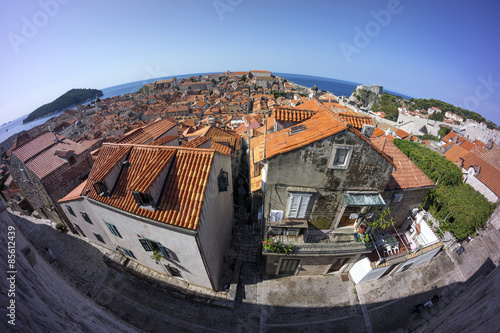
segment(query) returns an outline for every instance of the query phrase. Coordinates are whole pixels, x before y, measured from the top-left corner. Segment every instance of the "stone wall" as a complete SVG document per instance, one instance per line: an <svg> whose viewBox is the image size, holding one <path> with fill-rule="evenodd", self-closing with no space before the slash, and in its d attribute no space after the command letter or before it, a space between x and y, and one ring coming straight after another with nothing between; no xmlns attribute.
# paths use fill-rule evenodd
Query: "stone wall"
<svg viewBox="0 0 500 333"><path fill-rule="evenodd" d="M383 199L386 203L390 203L388 207L391 211L391 215L394 219L395 224L396 228L400 227L409 215L412 209L420 207L431 188L418 188L416 189L412 189L393 191L387 191L382 194ZM400 202L394 202L394 194L402 194L403 196Z"/></svg>
<svg viewBox="0 0 500 333"><path fill-rule="evenodd" d="M347 130L338 134L285 154L281 154L269 160L264 211L264 216L269 216L269 209L283 210L286 214L289 192L310 192L313 196L310 202L307 216L317 229L331 229L335 227L337 214L342 210L343 200L342 194L348 191L366 191L382 193L383 192L393 170L392 165L382 156L355 134ZM352 157L348 168L344 170L329 168L329 162L334 146L339 144L353 147Z"/></svg>

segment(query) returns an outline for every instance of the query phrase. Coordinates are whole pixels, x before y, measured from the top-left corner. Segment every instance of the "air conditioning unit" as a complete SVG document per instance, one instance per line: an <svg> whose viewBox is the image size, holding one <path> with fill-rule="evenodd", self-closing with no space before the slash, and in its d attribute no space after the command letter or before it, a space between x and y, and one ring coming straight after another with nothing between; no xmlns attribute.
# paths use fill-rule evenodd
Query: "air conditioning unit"
<svg viewBox="0 0 500 333"><path fill-rule="evenodd" d="M396 202L401 202L402 198L403 198L403 194L401 193L396 193L395 195L394 193L393 200L391 201Z"/></svg>
<svg viewBox="0 0 500 333"><path fill-rule="evenodd" d="M373 133L374 131L374 127L375 126L371 125L364 124L362 129L362 133L365 137L369 138Z"/></svg>

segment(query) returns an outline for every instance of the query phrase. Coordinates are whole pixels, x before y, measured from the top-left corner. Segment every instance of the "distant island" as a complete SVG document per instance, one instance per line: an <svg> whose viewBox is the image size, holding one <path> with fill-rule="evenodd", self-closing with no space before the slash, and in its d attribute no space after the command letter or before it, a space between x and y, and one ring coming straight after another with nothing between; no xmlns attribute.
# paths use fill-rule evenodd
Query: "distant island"
<svg viewBox="0 0 500 333"><path fill-rule="evenodd" d="M71 89L50 103L41 106L29 114L27 118L23 120L23 125L29 122L46 116L72 107L79 104L85 103L97 97L103 96L103 91L96 89Z"/></svg>

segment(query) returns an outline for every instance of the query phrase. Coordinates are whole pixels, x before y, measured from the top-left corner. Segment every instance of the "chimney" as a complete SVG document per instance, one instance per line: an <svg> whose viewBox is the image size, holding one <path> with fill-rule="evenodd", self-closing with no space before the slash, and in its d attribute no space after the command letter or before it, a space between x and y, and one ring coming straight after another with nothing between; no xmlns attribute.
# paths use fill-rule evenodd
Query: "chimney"
<svg viewBox="0 0 500 333"><path fill-rule="evenodd" d="M57 137L56 133L52 133L54 134L54 142L58 143L62 141Z"/></svg>

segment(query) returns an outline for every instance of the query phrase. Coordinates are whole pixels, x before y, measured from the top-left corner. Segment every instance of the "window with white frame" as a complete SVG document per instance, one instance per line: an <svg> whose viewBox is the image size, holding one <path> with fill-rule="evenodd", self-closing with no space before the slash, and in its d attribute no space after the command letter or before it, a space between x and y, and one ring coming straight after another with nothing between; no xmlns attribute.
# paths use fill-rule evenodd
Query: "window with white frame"
<svg viewBox="0 0 500 333"><path fill-rule="evenodd" d="M329 164L329 168L336 169L347 169L349 165L352 156L353 148L354 147L346 146L335 145L331 156Z"/></svg>
<svg viewBox="0 0 500 333"><path fill-rule="evenodd" d="M309 204L312 194L308 193L290 193L288 205L287 216L289 218L305 218Z"/></svg>

